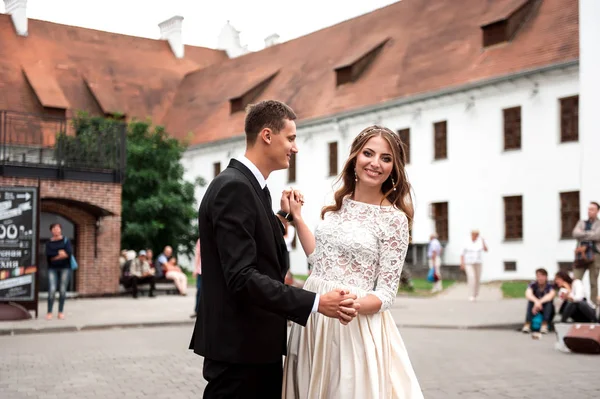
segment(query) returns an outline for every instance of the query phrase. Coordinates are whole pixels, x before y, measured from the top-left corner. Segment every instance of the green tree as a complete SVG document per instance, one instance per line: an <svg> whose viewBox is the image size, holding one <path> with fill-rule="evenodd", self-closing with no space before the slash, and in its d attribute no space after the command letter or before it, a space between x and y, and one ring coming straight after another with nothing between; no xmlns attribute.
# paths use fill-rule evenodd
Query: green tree
<svg viewBox="0 0 600 399"><path fill-rule="evenodd" d="M197 237L196 219L197 210L194 192L196 187L204 186L205 182L201 177L192 182L184 181L184 169L180 161L187 145L168 135L163 126L152 126L151 122L133 121L127 125L126 169L122 192L121 248L133 249L137 251L143 248L151 248L156 252L161 251L165 245L171 245L174 250L189 256L193 254ZM117 125L123 123L119 120L100 117L91 117L85 113L79 113L73 121L76 136L59 135L59 142L70 153L85 154L89 153L88 157L102 157L106 160L113 159L106 151L113 151L112 147L99 153L99 137L118 131ZM118 137L107 136L114 142Z"/></svg>
<svg viewBox="0 0 600 399"><path fill-rule="evenodd" d="M175 251L181 250L188 256L193 253L197 236L196 220L197 211L194 193L195 187L205 185L204 179L199 178L193 183L183 180L184 169L180 162L187 145L169 136L161 126L152 127L148 122L133 121L129 124L127 140L127 157L126 178L122 192L122 231L121 238L122 248L140 249L146 246L160 252L165 245L171 245Z"/></svg>

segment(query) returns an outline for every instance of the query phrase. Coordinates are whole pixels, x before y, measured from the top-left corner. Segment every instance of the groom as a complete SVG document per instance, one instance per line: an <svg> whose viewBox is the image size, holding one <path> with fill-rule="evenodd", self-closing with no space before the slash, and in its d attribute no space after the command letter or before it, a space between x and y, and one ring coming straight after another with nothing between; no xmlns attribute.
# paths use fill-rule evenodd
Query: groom
<svg viewBox="0 0 600 399"><path fill-rule="evenodd" d="M200 206L198 220L203 271L203 288L198 315L190 345L196 354L204 356L203 376L208 382L203 398L281 398L282 376L282 356L286 354L287 328L286 318L304 326L312 312L318 312L346 323L355 318L354 296L339 290L320 295L283 284L287 269L285 259L286 245L283 238L283 224L289 211L289 200L284 192L277 217L273 214L271 199L266 180L272 171L289 168L290 157L297 152L295 114L287 105L277 101L264 101L249 107L245 122L246 144L246 156L231 161L227 169L215 178L207 189Z"/></svg>

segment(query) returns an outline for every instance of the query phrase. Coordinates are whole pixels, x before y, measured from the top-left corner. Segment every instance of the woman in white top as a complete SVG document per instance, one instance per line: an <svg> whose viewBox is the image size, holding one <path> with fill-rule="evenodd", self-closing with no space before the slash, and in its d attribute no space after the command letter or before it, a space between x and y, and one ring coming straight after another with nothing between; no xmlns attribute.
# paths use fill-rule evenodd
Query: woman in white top
<svg viewBox="0 0 600 399"><path fill-rule="evenodd" d="M335 203L323 209L321 215L323 219L317 226L314 236L303 220L300 205L294 195L290 198L291 210L299 239L313 269L303 289L323 294L338 287L357 295L358 316L346 325L316 313L311 315L305 327L294 324L291 329L284 371L283 399L422 399L423 395L396 324L389 310L396 298L400 277L409 243L409 223L413 214L410 187L405 171L405 154L403 144L395 132L379 126L371 126L360 133L354 140L340 179L343 185L335 194Z"/></svg>
<svg viewBox="0 0 600 399"><path fill-rule="evenodd" d="M585 295L583 282L579 279L572 279L570 275L564 271L559 271L555 276L554 282L559 289L559 297L564 300L559 313L561 313L561 320L564 324L570 318L575 322L582 322L584 323L597 321L595 311L586 300Z"/></svg>
<svg viewBox="0 0 600 399"><path fill-rule="evenodd" d="M479 289L481 276L482 258L483 251L488 251L485 241L481 238L478 230L472 230L471 235L471 239L465 247L461 256L461 270L466 271L467 280L470 294L469 299L471 301L475 301L479 293Z"/></svg>

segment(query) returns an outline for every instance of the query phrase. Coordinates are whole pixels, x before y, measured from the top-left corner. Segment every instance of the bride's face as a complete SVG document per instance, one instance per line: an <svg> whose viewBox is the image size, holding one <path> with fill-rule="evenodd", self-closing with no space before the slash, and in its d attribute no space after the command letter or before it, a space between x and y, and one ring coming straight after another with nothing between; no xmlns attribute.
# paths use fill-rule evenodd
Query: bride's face
<svg viewBox="0 0 600 399"><path fill-rule="evenodd" d="M380 187L389 177L393 168L393 154L389 144L382 136L374 136L367 141L357 156L356 161L356 166L355 171L358 178L358 184L370 187Z"/></svg>

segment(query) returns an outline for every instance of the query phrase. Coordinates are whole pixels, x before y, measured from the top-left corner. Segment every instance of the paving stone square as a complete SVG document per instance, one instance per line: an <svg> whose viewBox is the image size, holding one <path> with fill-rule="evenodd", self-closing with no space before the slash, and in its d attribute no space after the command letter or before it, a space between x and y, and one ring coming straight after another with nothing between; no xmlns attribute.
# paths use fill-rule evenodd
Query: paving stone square
<svg viewBox="0 0 600 399"><path fill-rule="evenodd" d="M202 359L187 350L192 326L176 326L171 327L113 329L108 330L30 334L0 337L0 396L4 399L40 398L200 398L205 385L202 375ZM554 335L549 335L538 341L514 331L400 328L426 399L529 398L534 399L573 398L582 399L600 397L600 385L598 378L600 367L600 357L560 353L554 350Z"/></svg>

